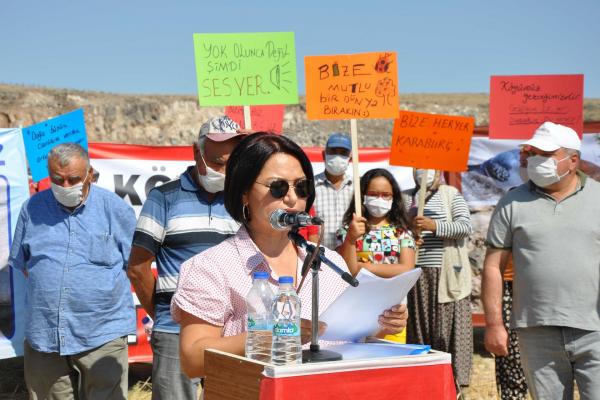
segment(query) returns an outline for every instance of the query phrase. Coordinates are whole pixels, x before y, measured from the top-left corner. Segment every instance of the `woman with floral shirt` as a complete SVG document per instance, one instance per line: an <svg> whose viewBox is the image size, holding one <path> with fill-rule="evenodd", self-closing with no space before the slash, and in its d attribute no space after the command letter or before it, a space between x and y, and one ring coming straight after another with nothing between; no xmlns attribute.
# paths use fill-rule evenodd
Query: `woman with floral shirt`
<svg viewBox="0 0 600 400"><path fill-rule="evenodd" d="M343 227L338 230L337 239L337 250L345 260L351 273L356 276L361 268L365 268L377 276L387 278L395 276L414 268L415 242L409 227L408 220L402 201L400 188L391 173L384 169L372 169L363 175L360 182L360 187L363 200L361 205L363 217L356 216L353 199L343 218Z"/></svg>

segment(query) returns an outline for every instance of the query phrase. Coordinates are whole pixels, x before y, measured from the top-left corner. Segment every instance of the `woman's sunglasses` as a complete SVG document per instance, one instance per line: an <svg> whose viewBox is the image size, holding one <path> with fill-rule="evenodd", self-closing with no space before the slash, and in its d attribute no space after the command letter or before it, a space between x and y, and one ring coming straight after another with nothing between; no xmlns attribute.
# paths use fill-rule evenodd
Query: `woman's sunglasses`
<svg viewBox="0 0 600 400"><path fill-rule="evenodd" d="M309 197L310 192L311 182L307 179L303 178L296 181L291 186L286 180L282 179L278 179L274 180L268 184L257 182L256 183L260 184L269 188L270 193L272 197L276 199L280 199L286 196L290 188L290 187L294 188L296 195L300 198L305 198Z"/></svg>

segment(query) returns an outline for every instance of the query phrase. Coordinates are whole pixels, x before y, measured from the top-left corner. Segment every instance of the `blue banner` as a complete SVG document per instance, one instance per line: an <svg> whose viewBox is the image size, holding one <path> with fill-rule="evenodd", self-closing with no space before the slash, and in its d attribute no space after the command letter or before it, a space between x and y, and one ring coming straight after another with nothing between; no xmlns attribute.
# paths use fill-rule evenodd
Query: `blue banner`
<svg viewBox="0 0 600 400"><path fill-rule="evenodd" d="M83 109L78 109L73 111L23 129L23 137L28 161L33 181L38 182L48 176L47 165L47 156L51 149L59 144L67 142L74 142L79 144L87 150L88 146L84 118Z"/></svg>
<svg viewBox="0 0 600 400"><path fill-rule="evenodd" d="M8 257L14 231L22 204L29 198L29 186L25 153L21 129L0 129L0 359L22 355L23 349L24 323L25 279L21 272L15 271L8 267Z"/></svg>

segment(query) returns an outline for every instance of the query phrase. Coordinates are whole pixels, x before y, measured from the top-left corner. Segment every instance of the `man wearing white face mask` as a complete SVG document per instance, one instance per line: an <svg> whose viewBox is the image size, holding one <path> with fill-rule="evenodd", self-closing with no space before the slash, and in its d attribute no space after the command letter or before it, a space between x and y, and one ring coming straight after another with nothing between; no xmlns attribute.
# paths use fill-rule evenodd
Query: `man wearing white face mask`
<svg viewBox="0 0 600 400"><path fill-rule="evenodd" d="M35 399L57 398L102 398L125 399L127 395L128 352L126 335L135 333L135 314L129 282L126 275L127 261L136 218L131 207L115 194L91 184L93 173L87 153L80 145L66 142L53 148L48 156L48 166L51 189L42 191L33 196L23 205L17 225L8 264L27 275L27 303L24 351L25 377L30 398Z"/></svg>
<svg viewBox="0 0 600 400"><path fill-rule="evenodd" d="M352 198L353 192L352 180L351 176L347 175L346 171L351 160L351 141L349 137L341 133L332 133L328 139L323 154L323 158L325 162L325 171L319 174L315 175L315 185L316 195L314 208L317 216L324 220L324 232L322 244L331 249L335 249L336 243L336 232L342 225L342 218ZM309 237L309 240L316 241L315 237Z"/></svg>
<svg viewBox="0 0 600 400"><path fill-rule="evenodd" d="M130 262L129 275L141 304L154 321L151 343L154 352L152 382L153 399L175 398L180 399L197 399L198 380L190 380L180 371L179 350L179 325L171 318L170 305L177 283L180 267L184 261L234 235L240 226L232 219L224 208L224 191L225 167L230 154L243 136L238 123L225 116L208 120L201 127L198 140L193 146L195 165L190 166L178 179L166 183L151 190L141 212L134 236ZM152 274L151 265L156 260L158 279Z"/></svg>
<svg viewBox="0 0 600 400"><path fill-rule="evenodd" d="M507 332L502 323L501 312L502 281L501 274L511 253L515 272L513 282L513 310L511 326L517 330L524 373L532 396L537 399L554 399L573 398L573 380L576 381L582 399L600 399L600 320L599 288L600 284L600 185L578 170L581 141L574 130L547 121L537 129L532 139L523 143L523 152L526 157L528 182L507 193L499 202L491 219L487 239L488 249L484 265L482 290L486 319L485 345L489 351L499 355L507 355Z"/></svg>

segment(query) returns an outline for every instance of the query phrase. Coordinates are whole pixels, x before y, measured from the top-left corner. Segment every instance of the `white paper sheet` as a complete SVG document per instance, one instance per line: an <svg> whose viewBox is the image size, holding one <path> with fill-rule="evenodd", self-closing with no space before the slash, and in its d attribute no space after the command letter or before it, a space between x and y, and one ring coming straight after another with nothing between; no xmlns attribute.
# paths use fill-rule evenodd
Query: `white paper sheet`
<svg viewBox="0 0 600 400"><path fill-rule="evenodd" d="M357 277L360 283L358 287L349 287L320 315L319 320L327 323L327 329L320 339L331 341L356 341L372 334L378 329L378 316L385 310L401 302L406 296L408 292L417 281L421 274L421 269L417 268L392 278L380 278L363 269Z"/></svg>

